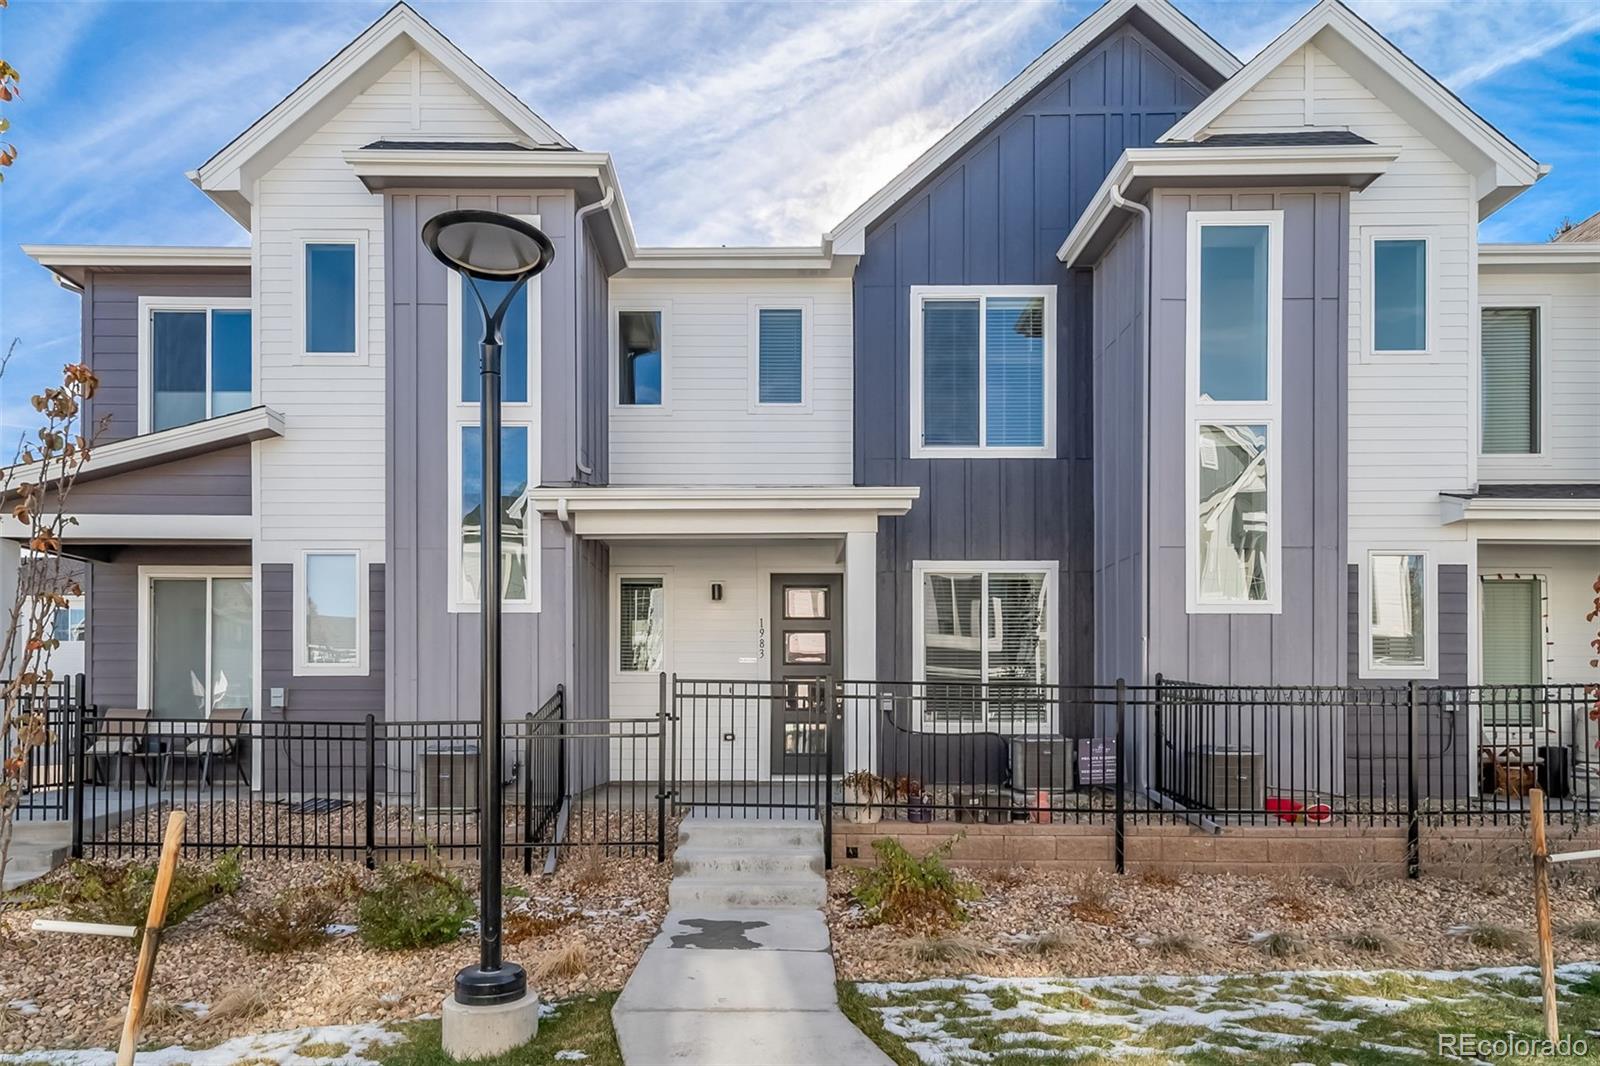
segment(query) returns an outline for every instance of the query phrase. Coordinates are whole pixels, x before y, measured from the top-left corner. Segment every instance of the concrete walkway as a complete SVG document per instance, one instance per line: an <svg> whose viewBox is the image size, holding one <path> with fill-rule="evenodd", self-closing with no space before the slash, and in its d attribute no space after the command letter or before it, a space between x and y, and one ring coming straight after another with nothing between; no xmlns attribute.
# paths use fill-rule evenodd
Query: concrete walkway
<svg viewBox="0 0 1600 1066"><path fill-rule="evenodd" d="M786 857L775 865L763 852L763 827L745 823L739 831L706 825L687 818L679 840L704 851L676 864L675 890L695 885L695 892L674 892L674 904L659 935L646 950L612 1012L626 1066L892 1066L891 1060L849 1021L838 1008L828 930L813 895L794 906L730 906L730 900L782 898L783 893L762 888L765 881L794 887L797 876L787 857L795 850L792 821L786 835L774 825L769 846ZM743 842L739 883L725 867L712 882L727 889L724 900L706 899L707 862L728 863L716 834L737 831Z"/></svg>

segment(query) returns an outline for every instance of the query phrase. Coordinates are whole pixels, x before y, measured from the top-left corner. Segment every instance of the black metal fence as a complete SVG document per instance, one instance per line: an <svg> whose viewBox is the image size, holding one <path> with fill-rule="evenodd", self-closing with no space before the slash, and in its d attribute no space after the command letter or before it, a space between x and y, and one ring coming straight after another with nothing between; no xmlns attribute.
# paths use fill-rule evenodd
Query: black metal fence
<svg viewBox="0 0 1600 1066"><path fill-rule="evenodd" d="M23 720L36 715L42 716L43 736L41 743L30 745L25 754L18 809L20 816L31 819L66 819L69 814L77 735L85 719L85 677L79 674L39 686L24 696L4 735L0 737L0 752L7 758L13 753ZM11 681L3 681L0 685L8 687Z"/></svg>

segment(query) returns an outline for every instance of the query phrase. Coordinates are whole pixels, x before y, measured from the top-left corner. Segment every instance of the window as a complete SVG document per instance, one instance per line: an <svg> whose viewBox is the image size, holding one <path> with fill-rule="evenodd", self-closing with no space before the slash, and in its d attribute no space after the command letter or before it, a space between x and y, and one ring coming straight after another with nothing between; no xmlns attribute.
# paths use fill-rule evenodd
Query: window
<svg viewBox="0 0 1600 1066"><path fill-rule="evenodd" d="M68 597L68 606L56 608L52 613L50 626L45 638L66 642L81 641L85 639L86 621L86 613L84 601L81 597Z"/></svg>
<svg viewBox="0 0 1600 1066"><path fill-rule="evenodd" d="M1054 286L1023 286L994 288L913 286L911 296L911 455L916 458L979 456L998 457L1048 457L1054 454L1055 294Z"/></svg>
<svg viewBox="0 0 1600 1066"><path fill-rule="evenodd" d="M367 671L367 591L358 550L309 550L302 554L296 577L295 604L296 674L366 675Z"/></svg>
<svg viewBox="0 0 1600 1066"><path fill-rule="evenodd" d="M1281 548L1279 541L1281 368L1282 214L1276 211L1255 212L1193 212L1189 214L1186 317L1186 499L1190 520L1186 538L1187 606L1191 613L1275 612L1280 609L1279 579Z"/></svg>
<svg viewBox="0 0 1600 1066"><path fill-rule="evenodd" d="M1538 340L1539 316L1535 308L1484 308L1481 321L1482 427L1482 453L1486 455L1527 455L1540 453L1540 356Z"/></svg>
<svg viewBox="0 0 1600 1066"><path fill-rule="evenodd" d="M539 330L540 281L531 280L513 300L502 323L502 376L501 481L496 494L502 525L501 590L504 610L530 612L539 610L538 534L539 516L531 507L528 491L537 486L540 454L537 427L540 355ZM448 512L450 611L477 611L481 593L483 483L482 478L483 438L480 422L481 379L479 373L482 320L477 300L459 274L450 276L447 291L448 315L451 322L447 408L451 427L450 459L451 500ZM492 312L506 293L507 283L475 281ZM537 225L537 216L520 216Z"/></svg>
<svg viewBox="0 0 1600 1066"><path fill-rule="evenodd" d="M1429 243L1427 237L1374 237L1370 243L1371 348L1374 353L1399 353L1422 354L1428 352L1430 323Z"/></svg>
<svg viewBox="0 0 1600 1066"><path fill-rule="evenodd" d="M1537 694L1522 687L1543 685L1545 678L1544 590L1542 578L1534 576L1485 576L1481 583L1481 678L1483 685L1512 687L1483 693L1482 714L1486 725L1532 725L1536 719Z"/></svg>
<svg viewBox="0 0 1600 1066"><path fill-rule="evenodd" d="M618 671L625 674L653 674L662 671L664 661L665 611L665 583L663 577L619 577Z"/></svg>
<svg viewBox="0 0 1600 1066"><path fill-rule="evenodd" d="M217 709L251 708L254 684L252 646L253 606L249 568L229 568L213 571L187 568L141 569L138 683L140 704L162 718L204 718Z"/></svg>
<svg viewBox="0 0 1600 1066"><path fill-rule="evenodd" d="M663 311L658 309L620 310L617 317L617 404L626 407L663 406L665 375L664 358Z"/></svg>
<svg viewBox="0 0 1600 1066"><path fill-rule="evenodd" d="M1431 614L1429 561L1425 553L1375 551L1368 553L1364 612L1367 619L1367 644L1364 650L1363 675L1371 677L1433 677L1433 650L1436 628Z"/></svg>
<svg viewBox="0 0 1600 1066"><path fill-rule="evenodd" d="M931 722L979 728L1007 728L1046 720L1054 703L1045 687L1055 682L1056 660L1051 593L1056 583L1057 568L1051 563L920 563L914 563L915 594L914 601L917 680L923 682L923 712Z"/></svg>
<svg viewBox="0 0 1600 1066"><path fill-rule="evenodd" d="M252 402L252 338L250 300L242 299L144 297L140 299L139 378L139 432L157 432L248 409Z"/></svg>
<svg viewBox="0 0 1600 1066"><path fill-rule="evenodd" d="M358 246L352 242L308 242L304 242L304 302L305 350L307 354L354 355L357 351L357 321L358 307L357 272Z"/></svg>
<svg viewBox="0 0 1600 1066"><path fill-rule="evenodd" d="M752 383L753 403L760 408L790 408L804 410L808 404L808 359L809 307L774 307L754 306L754 341L755 363Z"/></svg>

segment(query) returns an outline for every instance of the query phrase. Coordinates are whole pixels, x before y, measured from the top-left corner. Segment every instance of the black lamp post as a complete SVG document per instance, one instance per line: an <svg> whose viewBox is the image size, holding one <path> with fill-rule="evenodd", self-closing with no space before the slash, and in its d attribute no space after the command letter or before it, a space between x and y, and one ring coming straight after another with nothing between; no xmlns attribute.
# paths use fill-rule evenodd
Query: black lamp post
<svg viewBox="0 0 1600 1066"><path fill-rule="evenodd" d="M547 267L555 254L552 243L537 227L511 216L486 210L454 210L433 217L423 227L420 237L435 257L464 278L463 285L475 295L485 325L480 348L480 418L482 438L480 572L481 667L479 799L480 803L480 954L478 964L457 972L454 998L465 1006L489 1006L517 1001L526 994L526 976L521 966L502 960L502 905L501 682L501 394L502 324L506 312L523 286ZM477 285L477 280L513 283L492 312Z"/></svg>

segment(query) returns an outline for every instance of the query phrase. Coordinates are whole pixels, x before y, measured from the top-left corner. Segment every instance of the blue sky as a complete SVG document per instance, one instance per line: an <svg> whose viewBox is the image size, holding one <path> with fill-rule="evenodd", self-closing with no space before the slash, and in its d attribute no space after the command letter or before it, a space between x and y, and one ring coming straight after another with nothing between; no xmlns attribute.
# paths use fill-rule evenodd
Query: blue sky
<svg viewBox="0 0 1600 1066"><path fill-rule="evenodd" d="M653 244L811 243L1096 6L1091 0L1006 4L967 0L916 3L465 3L417 0L419 10L579 147L614 154L641 241ZM27 397L79 354L79 301L18 252L18 243L244 244L247 235L183 177L293 88L388 7L387 2L13 0L0 15L0 53L21 71L24 97L6 109L21 156L0 188L0 341L21 340L0 396L0 422L10 440L23 423ZM1483 241L1543 240L1564 214L1579 219L1600 209L1600 7L1590 0L1354 0L1360 14L1554 172L1482 226ZM1243 59L1255 53L1308 7L1310 0L1176 0L1181 8Z"/></svg>

